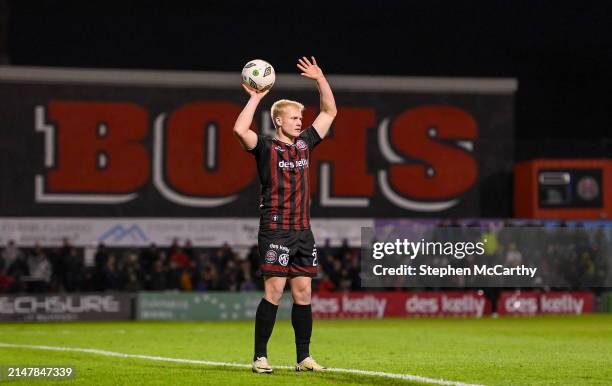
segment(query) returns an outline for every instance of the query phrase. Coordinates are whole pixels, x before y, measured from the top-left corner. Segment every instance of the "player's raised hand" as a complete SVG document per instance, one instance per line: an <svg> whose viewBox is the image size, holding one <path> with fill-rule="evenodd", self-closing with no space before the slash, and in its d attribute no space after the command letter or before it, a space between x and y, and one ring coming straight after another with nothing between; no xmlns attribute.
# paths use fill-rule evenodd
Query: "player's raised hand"
<svg viewBox="0 0 612 386"><path fill-rule="evenodd" d="M243 89L249 94L251 98L263 99L262 98L271 90L259 91L255 90L249 87L244 84L242 84Z"/></svg>
<svg viewBox="0 0 612 386"><path fill-rule="evenodd" d="M318 65L314 56L310 56L312 61L305 57L298 59L297 67L301 71L301 75L314 80L318 80L324 76L322 71Z"/></svg>

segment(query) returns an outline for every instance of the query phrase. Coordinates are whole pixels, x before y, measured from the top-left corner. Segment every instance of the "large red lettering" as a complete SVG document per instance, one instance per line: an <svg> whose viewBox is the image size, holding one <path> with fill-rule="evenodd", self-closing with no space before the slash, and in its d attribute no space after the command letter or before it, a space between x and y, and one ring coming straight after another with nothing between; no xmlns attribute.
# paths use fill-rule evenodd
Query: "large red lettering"
<svg viewBox="0 0 612 386"><path fill-rule="evenodd" d="M422 199L443 199L455 197L469 189L474 183L478 174L476 162L469 153L453 144L445 144L440 141L474 140L477 136L477 127L474 118L465 111L455 107L447 106L425 106L406 111L397 117L390 131L390 138L395 149L412 158L422 161L424 164L394 164L389 167L390 183L394 190L405 196Z"/></svg>
<svg viewBox="0 0 612 386"><path fill-rule="evenodd" d="M75 101L51 101L48 106L48 118L55 123L57 140L57 164L55 169L49 172L47 191L61 193L99 192L108 193L126 193L135 191L149 179L150 166L149 157L145 147L139 142L147 135L147 114L144 109L132 103L79 102Z"/></svg>
<svg viewBox="0 0 612 386"><path fill-rule="evenodd" d="M319 165L323 162L330 162L331 172L331 196L336 197L372 197L374 189L374 179L367 171L367 130L375 125L375 110L370 108L352 108L342 107L338 109L338 114L333 126L333 132L312 152L310 173L311 177L311 190L314 194L318 194L319 173Z"/></svg>
<svg viewBox="0 0 612 386"><path fill-rule="evenodd" d="M201 101L188 104L178 109L169 117L166 133L166 174L173 187L182 193L197 196L219 197L236 193L248 186L255 177L255 167L252 157L239 146L233 136L232 129L235 118L240 114L240 107L230 103L220 102L205 102ZM210 156L205 149L210 149L215 152L212 162L214 166L210 167ZM207 135L208 130L215 130L212 136ZM212 137L216 143L207 143Z"/></svg>

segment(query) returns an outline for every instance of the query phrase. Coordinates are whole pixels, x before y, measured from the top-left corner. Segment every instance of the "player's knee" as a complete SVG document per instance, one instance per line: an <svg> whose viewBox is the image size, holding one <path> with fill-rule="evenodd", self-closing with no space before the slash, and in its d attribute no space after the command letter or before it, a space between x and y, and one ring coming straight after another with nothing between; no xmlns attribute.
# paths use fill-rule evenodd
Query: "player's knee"
<svg viewBox="0 0 612 386"><path fill-rule="evenodd" d="M283 291L276 291L271 295L275 302L275 303L279 303L282 297L283 293Z"/></svg>
<svg viewBox="0 0 612 386"><path fill-rule="evenodd" d="M292 291L293 299L295 303L302 304L310 304L311 300L311 290L310 286L303 286L305 287L293 288Z"/></svg>
<svg viewBox="0 0 612 386"><path fill-rule="evenodd" d="M265 296L267 300L275 304L278 304L282 297L283 293L284 287L279 286L275 286L269 285L271 286L266 286L265 291Z"/></svg>

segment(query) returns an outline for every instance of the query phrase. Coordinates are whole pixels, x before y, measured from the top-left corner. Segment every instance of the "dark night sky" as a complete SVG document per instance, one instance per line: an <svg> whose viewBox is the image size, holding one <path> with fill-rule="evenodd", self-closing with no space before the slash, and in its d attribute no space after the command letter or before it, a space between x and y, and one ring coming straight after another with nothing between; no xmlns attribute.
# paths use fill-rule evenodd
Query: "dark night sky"
<svg viewBox="0 0 612 386"><path fill-rule="evenodd" d="M102 2L9 1L10 11L8 44L12 64L112 68L135 68L239 71L248 58L261 57L273 63L278 72L292 72L297 56L316 55L327 74L353 74L514 77L520 81L516 102L517 139L536 141L570 138L581 139L585 145L610 151L612 133L612 5L592 1L580 2L509 1L469 2L443 1L379 1L330 1L309 5L296 2L250 1L200 2L196 4L178 1L156 8L153 2Z"/></svg>

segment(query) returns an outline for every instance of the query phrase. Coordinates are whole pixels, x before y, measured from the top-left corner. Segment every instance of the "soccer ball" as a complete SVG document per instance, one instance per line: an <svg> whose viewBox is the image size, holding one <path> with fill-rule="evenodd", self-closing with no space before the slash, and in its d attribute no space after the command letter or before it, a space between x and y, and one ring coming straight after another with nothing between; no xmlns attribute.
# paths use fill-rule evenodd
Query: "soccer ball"
<svg viewBox="0 0 612 386"><path fill-rule="evenodd" d="M248 62L244 67L242 71L242 82L247 86L257 91L264 91L270 89L273 85L275 81L275 72L272 66L267 61L256 59Z"/></svg>

